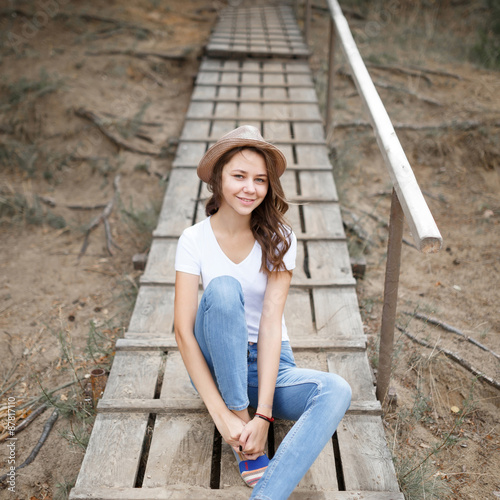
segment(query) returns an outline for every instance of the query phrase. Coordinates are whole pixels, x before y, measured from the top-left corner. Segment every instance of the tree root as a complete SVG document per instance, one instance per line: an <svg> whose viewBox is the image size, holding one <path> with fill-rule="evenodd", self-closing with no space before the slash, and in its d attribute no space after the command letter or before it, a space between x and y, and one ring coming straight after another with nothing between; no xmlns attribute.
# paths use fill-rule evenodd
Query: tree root
<svg viewBox="0 0 500 500"><path fill-rule="evenodd" d="M18 425L16 427L15 431L16 435L27 427L39 416L47 409L48 405L44 403L35 410L26 418ZM0 438L0 442L5 441L9 437L9 433L5 432Z"/></svg>
<svg viewBox="0 0 500 500"><path fill-rule="evenodd" d="M427 316L417 312L412 313L410 312L404 312L405 315L411 316L431 324L439 327L446 331L453 333L460 336L469 342L478 347L484 351L488 352L499 360L500 360L500 355L490 349L475 339L468 336L459 329L448 324L438 319Z"/></svg>
<svg viewBox="0 0 500 500"><path fill-rule="evenodd" d="M427 348L436 350L454 361L477 377L477 379L482 381L490 385L500 391L500 382L497 381L486 375L474 367L468 362L453 352L437 345L433 345L421 339L419 339L400 326L396 326L396 328L413 341Z"/></svg>
<svg viewBox="0 0 500 500"><path fill-rule="evenodd" d="M94 113L90 111L83 108L79 108L73 112L78 116L86 119L90 121L95 124L100 131L112 142L121 149L124 149L136 153L146 155L158 156L160 152L157 150L146 150L140 149L124 141L115 135L110 132L106 127L102 119Z"/></svg>
<svg viewBox="0 0 500 500"><path fill-rule="evenodd" d="M89 241L89 236L92 230L98 226L100 222L103 222L106 236L106 243L108 251L113 256L112 245L119 249L120 248L112 239L108 218L112 211L116 199L119 194L119 182L121 176L117 175L114 180L113 184L115 192L112 199L107 204L102 212L91 221L87 230L78 258L79 259L85 254Z"/></svg>
<svg viewBox="0 0 500 500"><path fill-rule="evenodd" d="M15 468L15 472L16 471L25 467L33 462L40 450L46 440L59 416L59 413L56 408L45 424L43 429L42 434L38 442L26 460L19 466ZM8 474L3 474L5 475L0 476L0 482L3 482L8 476Z"/></svg>

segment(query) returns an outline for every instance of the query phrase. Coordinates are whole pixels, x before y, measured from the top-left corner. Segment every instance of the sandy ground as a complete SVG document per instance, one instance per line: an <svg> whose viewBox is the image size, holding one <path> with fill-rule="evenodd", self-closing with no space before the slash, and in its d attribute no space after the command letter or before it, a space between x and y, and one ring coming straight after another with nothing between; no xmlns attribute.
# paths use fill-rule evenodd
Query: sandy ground
<svg viewBox="0 0 500 500"><path fill-rule="evenodd" d="M130 318L140 272L132 267L132 255L147 250L189 100L200 54L222 3L136 0L125 2L58 2L58 10L43 18L40 5L29 2L16 4L17 11L0 17L0 28L4 36L2 51L0 182L0 393L16 382L1 398L3 420L9 396L18 409L43 391L54 389L111 362L113 341L122 334ZM475 14L473 8L438 8L437 4L418 13L414 7L395 12L376 9L348 18L375 81L410 90L418 96L379 87L379 92L395 124L437 126L424 131L398 130L398 134L445 241L442 253L424 256L406 244L403 248L398 324L433 346L448 348L493 379L500 380L499 359L460 337L404 314L418 312L453 325L491 350L500 354L499 274L500 152L498 129L491 125L499 115L500 76L465 61L460 47L443 41L474 36L459 20ZM396 332L393 385L398 395L398 406L384 417L389 441L400 467L411 457L405 481L412 477L411 468L422 471L425 485L439 489L438 498L496 498L500 488L499 392L435 350L422 347ZM358 292L373 365L376 370L387 233L382 223L388 219L391 183L370 129L350 126L336 128L330 139L338 188L348 223L354 214L365 238L361 240L352 232L352 255L364 255L367 263L366 277L358 283ZM86 411L84 385L61 388L54 396L67 404L70 417L61 416L34 463L18 472L15 495L0 490L0 498L61 499L77 477L92 418ZM336 74L335 121L339 124L366 119L351 81L341 71ZM312 27L313 66L320 96L324 89L327 30L325 13L315 8ZM102 223L90 234L87 252L79 258L87 225L114 196L113 182L119 173L119 193L109 219L113 241L121 248L108 253ZM15 452L18 466L35 446L52 411L51 407L19 436ZM153 156L119 149L88 120L74 113L82 108L108 120L106 126L131 149L156 152ZM182 56L179 60L102 52L116 49ZM418 71L413 76L373 65L444 70L455 76ZM7 471L8 449L5 442L0 443L1 474ZM439 126L459 122L482 122L469 130ZM51 198L55 206L35 202L35 195ZM74 205L102 207L88 211L67 208ZM348 69L340 55L335 62L339 70ZM31 209L15 209L23 198ZM36 226L28 222L37 216L44 221ZM35 13L40 27L32 28ZM28 81L38 83L26 91Z"/></svg>

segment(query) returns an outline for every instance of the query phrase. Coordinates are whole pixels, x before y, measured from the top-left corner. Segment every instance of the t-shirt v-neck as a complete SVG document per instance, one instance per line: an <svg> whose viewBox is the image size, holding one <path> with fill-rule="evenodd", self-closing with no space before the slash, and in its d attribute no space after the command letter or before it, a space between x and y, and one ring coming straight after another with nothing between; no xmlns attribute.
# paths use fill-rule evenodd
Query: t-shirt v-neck
<svg viewBox="0 0 500 500"><path fill-rule="evenodd" d="M254 251L261 248L257 240L254 240L254 243L250 251L243 260L237 263L232 260L225 252L222 248L216 236L212 226L209 218L208 226L212 237L216 246L224 257L226 259L233 265L236 266L244 265L245 261L251 258Z"/></svg>

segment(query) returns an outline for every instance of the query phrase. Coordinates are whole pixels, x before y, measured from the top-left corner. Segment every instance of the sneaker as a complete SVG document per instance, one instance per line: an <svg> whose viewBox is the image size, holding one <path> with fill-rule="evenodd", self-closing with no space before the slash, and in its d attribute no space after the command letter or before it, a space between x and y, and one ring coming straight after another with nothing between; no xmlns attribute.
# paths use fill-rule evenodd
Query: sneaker
<svg viewBox="0 0 500 500"><path fill-rule="evenodd" d="M269 459L266 454L259 457L255 460L246 460L242 459L238 453L232 449L238 461L239 470L242 478L246 485L253 488L264 474L266 469L269 464Z"/></svg>

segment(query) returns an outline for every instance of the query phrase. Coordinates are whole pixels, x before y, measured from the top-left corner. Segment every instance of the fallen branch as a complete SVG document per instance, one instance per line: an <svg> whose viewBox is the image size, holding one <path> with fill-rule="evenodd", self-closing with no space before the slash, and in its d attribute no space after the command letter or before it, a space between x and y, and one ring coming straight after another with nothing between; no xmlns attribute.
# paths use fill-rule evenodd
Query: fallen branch
<svg viewBox="0 0 500 500"><path fill-rule="evenodd" d="M143 26L135 25L126 21L119 20L112 18L108 18L92 14L77 14L77 17L90 21L96 21L113 24L121 29L128 29L145 32L143 33L153 34L153 31Z"/></svg>
<svg viewBox="0 0 500 500"><path fill-rule="evenodd" d="M428 98L410 90L401 87L397 87L380 81L374 81L374 86L378 87L403 93L410 95L422 101L435 106L443 106L440 102L430 98Z"/></svg>
<svg viewBox="0 0 500 500"><path fill-rule="evenodd" d="M27 427L39 416L47 409L48 405L46 404L42 404L27 417L18 425L16 425L15 432L16 435ZM0 438L0 442L5 441L9 436L9 432L5 432Z"/></svg>
<svg viewBox="0 0 500 500"><path fill-rule="evenodd" d="M347 229L355 234L361 241L365 242L367 246L373 246L374 244L368 233L363 228L360 223L360 217L350 210L344 207L341 207L341 211L346 214L352 219L353 223L346 222L344 219L344 224Z"/></svg>
<svg viewBox="0 0 500 500"><path fill-rule="evenodd" d="M152 52L136 51L129 49L125 50L111 49L103 50L91 52L89 51L85 52L85 55L93 56L112 55L122 55L144 59L150 57L154 57L159 58L165 60L171 60L180 62L184 62L187 58L188 52L187 50L181 53L162 53Z"/></svg>
<svg viewBox="0 0 500 500"><path fill-rule="evenodd" d="M108 204L97 204L95 205L90 206L76 205L66 205L66 208L74 210L92 210L105 208Z"/></svg>
<svg viewBox="0 0 500 500"><path fill-rule="evenodd" d="M490 349L475 339L470 337L457 328L450 325L438 319L426 316L426 315L416 312L412 313L408 312L404 312L405 315L411 316L431 324L439 327L446 331L453 333L460 336L469 342L483 350L490 353L495 357L500 360L500 355Z"/></svg>
<svg viewBox="0 0 500 500"><path fill-rule="evenodd" d="M411 69L433 75L448 77L460 80L464 79L459 75L441 70L434 70L426 68L423 68L415 66L410 66Z"/></svg>
<svg viewBox="0 0 500 500"><path fill-rule="evenodd" d="M372 213L362 210L360 211L377 222L383 227L387 229L389 228L389 223L376 215ZM413 248L417 249L416 245L414 244L410 241L403 237L402 242L407 245Z"/></svg>
<svg viewBox="0 0 500 500"><path fill-rule="evenodd" d="M410 70L397 66L382 65L374 64L367 64L367 66L376 69L399 73L415 77L421 78L426 81L430 85L432 85L432 82L430 78L424 75L423 75L421 71Z"/></svg>
<svg viewBox="0 0 500 500"><path fill-rule="evenodd" d="M152 151L139 149L132 145L127 143L108 131L102 119L93 112L80 108L74 111L76 115L86 119L94 123L103 134L116 145L120 148L136 153L146 155L151 155L155 156L159 155L159 151Z"/></svg>
<svg viewBox="0 0 500 500"><path fill-rule="evenodd" d="M399 331L400 331L409 338L413 341L427 348L433 349L444 354L448 357L473 374L480 380L485 382L500 391L500 382L497 381L486 375L471 365L465 360L459 356L455 353L445 348L441 347L437 345L432 345L425 341L417 338L400 326L396 326Z"/></svg>
<svg viewBox="0 0 500 500"><path fill-rule="evenodd" d="M15 468L15 472L25 467L33 462L41 448L46 440L59 416L59 413L57 409L55 409L45 424L43 429L42 434L38 442L26 460L19 466ZM0 476L0 482L2 482L8 477L8 474L3 474L5 475Z"/></svg>
<svg viewBox="0 0 500 500"><path fill-rule="evenodd" d="M449 129L454 130L467 131L483 127L500 127L500 121L492 122L491 123L475 121L466 121L464 122L453 122L431 125L419 125L399 123L393 123L394 129L419 131L430 130L436 130L440 129L445 130ZM337 122L333 124L333 128L371 128L372 126L370 122L359 120L348 122Z"/></svg>
<svg viewBox="0 0 500 500"><path fill-rule="evenodd" d="M375 86L385 89L407 94L412 96L429 104L436 106L443 106L440 102L430 98L428 98L408 89L402 87L398 87L381 81L374 81L373 82ZM354 84L351 74L343 69L340 69L336 72L340 75L349 78L352 82Z"/></svg>
<svg viewBox="0 0 500 500"><path fill-rule="evenodd" d="M120 175L117 175L114 180L113 184L114 190L114 194L111 200L107 204L102 212L91 221L87 230L78 258L80 259L85 253L88 246L88 241L91 231L97 227L101 221L103 222L106 234L106 239L108 251L112 256L111 244L120 249L113 241L110 232L108 217L111 213L116 199L119 194L119 185Z"/></svg>

